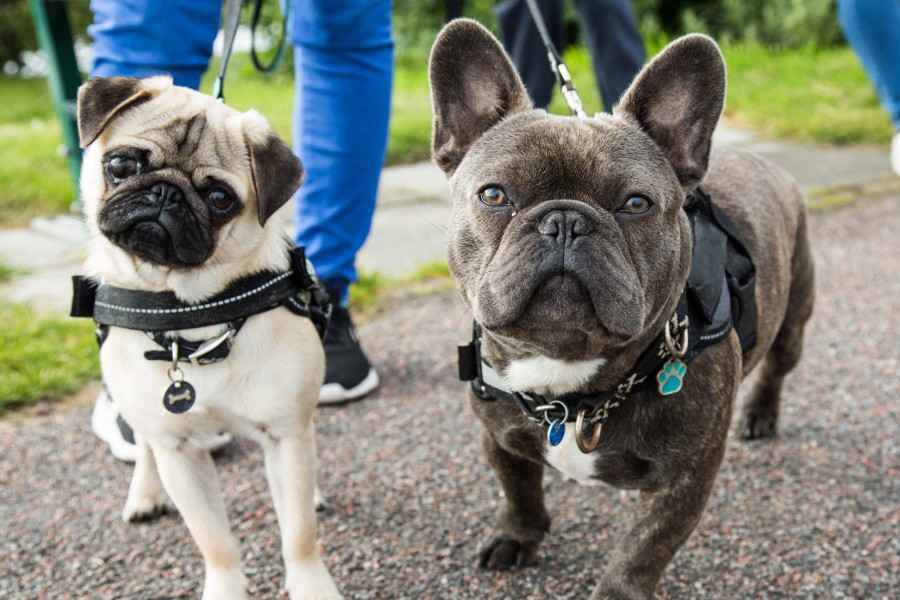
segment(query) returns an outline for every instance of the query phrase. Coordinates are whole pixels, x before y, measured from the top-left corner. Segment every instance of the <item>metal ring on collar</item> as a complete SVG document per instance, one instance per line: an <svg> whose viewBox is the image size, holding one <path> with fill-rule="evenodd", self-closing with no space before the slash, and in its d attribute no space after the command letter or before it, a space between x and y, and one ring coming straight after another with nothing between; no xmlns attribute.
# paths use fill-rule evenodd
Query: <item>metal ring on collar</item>
<svg viewBox="0 0 900 600"><path fill-rule="evenodd" d="M585 440L584 434L585 418L588 409L580 409L577 415L575 430L575 437L578 448L584 453L588 454L594 451L599 445L603 425L602 421L591 425L592 429L590 440Z"/></svg>
<svg viewBox="0 0 900 600"><path fill-rule="evenodd" d="M556 405L560 406L564 412L562 422L567 422L569 417L569 411L567 406L562 402L558 400L554 400L547 405L543 405L535 408L535 410L539 410L543 409L543 416L544 422L548 425L552 424L553 421L550 420L548 416L550 410Z"/></svg>
<svg viewBox="0 0 900 600"><path fill-rule="evenodd" d="M689 329L686 325L682 331L680 344L676 344L671 331L671 321L667 321L664 330L664 337L666 346L668 350L674 357L682 358L687 354L689 339Z"/></svg>

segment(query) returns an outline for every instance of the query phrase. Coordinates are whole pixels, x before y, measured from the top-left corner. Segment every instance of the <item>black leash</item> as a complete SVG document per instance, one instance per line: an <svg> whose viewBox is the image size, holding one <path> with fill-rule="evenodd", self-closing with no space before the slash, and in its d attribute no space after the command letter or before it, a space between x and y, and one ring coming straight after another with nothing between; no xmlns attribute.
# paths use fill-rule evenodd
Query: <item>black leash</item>
<svg viewBox="0 0 900 600"><path fill-rule="evenodd" d="M251 21L251 40L250 55L255 68L259 71L265 73L271 73L280 63L283 55L287 34L287 23L289 19L291 0L284 0L284 6L281 24L281 31L279 40L274 55L268 64L263 64L258 55L256 44L256 35L262 11L263 0L255 0Z"/></svg>
<svg viewBox="0 0 900 600"><path fill-rule="evenodd" d="M555 47L547 30L546 25L535 0L526 0L527 7L534 21L539 34L545 46L550 67L556 78L563 96L573 115L583 118L587 116L568 69Z"/></svg>
<svg viewBox="0 0 900 600"><path fill-rule="evenodd" d="M235 40L240 24L240 16L243 0L225 0L223 21L224 45L218 73L213 86L213 96L218 99L224 101L224 83ZM281 35L274 56L268 64L263 64L258 55L256 47L256 35L262 12L262 6L263 0L255 0L251 21L251 42L250 55L255 68L261 72L268 73L274 70L279 64L282 58L287 36L287 22L290 10L290 0L285 0L281 31Z"/></svg>

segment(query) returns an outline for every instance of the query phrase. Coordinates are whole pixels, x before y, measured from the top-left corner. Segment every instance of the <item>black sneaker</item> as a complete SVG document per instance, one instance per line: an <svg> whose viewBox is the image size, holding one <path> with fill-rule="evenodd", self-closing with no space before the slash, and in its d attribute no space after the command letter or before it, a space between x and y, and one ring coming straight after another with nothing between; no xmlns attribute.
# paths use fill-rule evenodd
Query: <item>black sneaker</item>
<svg viewBox="0 0 900 600"><path fill-rule="evenodd" d="M320 405L336 404L360 399L374 390L379 384L379 378L362 349L356 334L355 328L347 308L340 305L334 305L324 341L324 347L326 358L326 377L322 387L319 401Z"/></svg>

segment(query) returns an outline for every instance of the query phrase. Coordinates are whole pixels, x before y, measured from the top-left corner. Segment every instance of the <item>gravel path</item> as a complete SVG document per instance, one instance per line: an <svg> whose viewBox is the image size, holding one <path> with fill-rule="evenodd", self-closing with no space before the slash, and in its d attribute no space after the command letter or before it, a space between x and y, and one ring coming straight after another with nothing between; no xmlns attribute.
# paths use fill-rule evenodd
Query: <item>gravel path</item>
<svg viewBox="0 0 900 600"><path fill-rule="evenodd" d="M802 364L788 380L780 437L774 443L744 444L733 437L710 504L694 535L669 567L658 592L661 598L897 598L900 588L900 200L888 198L812 217L818 267L819 299ZM321 519L321 537L330 571L348 598L586 598L633 499L610 488L580 488L552 473L546 480L554 528L543 547L541 567L508 574L481 573L474 567L475 550L486 535L501 497L479 452L479 425L462 401L463 385L455 381L454 346L467 337L468 322L452 293L408 301L364 327L361 336L378 363L385 384L374 398L356 405L321 411L318 425L323 489L330 498L330 512ZM1 598L197 598L203 565L180 518L170 515L150 524L126 525L119 520L131 469L115 461L88 430L89 407L83 403L27 422L0 422L0 592ZM217 459L232 520L240 540L254 598L278 598L282 579L277 529L256 447L239 442Z"/></svg>

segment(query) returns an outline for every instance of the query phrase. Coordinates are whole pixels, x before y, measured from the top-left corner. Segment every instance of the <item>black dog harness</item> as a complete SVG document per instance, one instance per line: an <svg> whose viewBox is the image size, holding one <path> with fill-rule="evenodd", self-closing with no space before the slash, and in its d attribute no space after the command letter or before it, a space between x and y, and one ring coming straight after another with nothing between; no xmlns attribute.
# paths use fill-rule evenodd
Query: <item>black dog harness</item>
<svg viewBox="0 0 900 600"><path fill-rule="evenodd" d="M184 362L201 365L219 362L227 358L236 336L249 317L282 306L298 316L311 319L320 337L324 337L331 311L328 295L319 284L302 248L293 247L290 251L290 269L283 272L263 272L236 280L220 293L202 302L194 304L184 304L171 292L150 292L126 289L104 284L98 286L93 280L74 275L71 317L92 317L97 324L97 342L102 347L111 326L142 331L162 349L144 352L145 359L172 362L168 374L172 383L164 394L163 405L172 412L181 413L191 409L196 396L193 386L183 378L179 363ZM203 340L188 340L172 332L213 325L226 325L225 331L212 338Z"/></svg>
<svg viewBox="0 0 900 600"><path fill-rule="evenodd" d="M565 422L576 422L576 442L583 452L592 452L599 443L601 427L609 419L609 411L625 401L637 389L655 381L660 396L672 395L681 391L688 363L705 349L724 339L733 328L738 334L743 352L750 350L756 343L757 315L755 297L755 267L731 220L713 204L709 195L698 188L687 197L684 209L689 219L693 233L692 265L687 282L674 314L657 337L640 356L630 374L612 390L595 393L572 393L556 396L547 396L513 391L482 356L482 337L479 324L474 324L472 342L459 348L459 375L461 380L470 381L475 396L484 401L505 400L514 402L529 420L547 427L548 443L553 446L560 444L565 434Z"/></svg>

